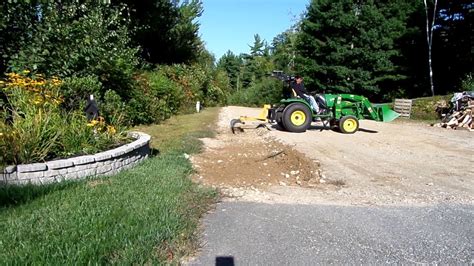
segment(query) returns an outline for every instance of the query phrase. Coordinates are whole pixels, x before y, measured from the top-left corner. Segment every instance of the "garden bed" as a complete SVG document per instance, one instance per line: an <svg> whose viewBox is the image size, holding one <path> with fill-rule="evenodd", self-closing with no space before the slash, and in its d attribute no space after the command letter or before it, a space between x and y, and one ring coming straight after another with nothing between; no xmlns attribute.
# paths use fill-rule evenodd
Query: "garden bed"
<svg viewBox="0 0 474 266"><path fill-rule="evenodd" d="M57 160L40 163L13 165L6 167L0 175L0 184L10 184L19 185L31 183L34 184L45 184L67 180L81 179L92 176L108 175L112 175L129 168L135 165L148 157L150 150L149 144L151 137L145 133L137 132L130 132L129 135L136 140L132 142L111 150L91 155L80 156L67 159Z"/></svg>

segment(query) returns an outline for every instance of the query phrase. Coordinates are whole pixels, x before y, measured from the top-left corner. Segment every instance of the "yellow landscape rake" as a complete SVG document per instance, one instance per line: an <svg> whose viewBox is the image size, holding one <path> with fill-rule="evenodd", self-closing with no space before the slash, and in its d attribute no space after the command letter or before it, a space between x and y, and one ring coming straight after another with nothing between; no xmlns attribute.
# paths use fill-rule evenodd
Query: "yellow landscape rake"
<svg viewBox="0 0 474 266"><path fill-rule="evenodd" d="M245 128L246 129L250 129L265 128L269 129L267 125L269 121L268 120L268 114L269 110L271 107L271 105L264 105L259 115L255 117L247 116L241 116L237 119L232 119L230 123L230 128L231 126L232 133L236 134L238 132L243 132Z"/></svg>

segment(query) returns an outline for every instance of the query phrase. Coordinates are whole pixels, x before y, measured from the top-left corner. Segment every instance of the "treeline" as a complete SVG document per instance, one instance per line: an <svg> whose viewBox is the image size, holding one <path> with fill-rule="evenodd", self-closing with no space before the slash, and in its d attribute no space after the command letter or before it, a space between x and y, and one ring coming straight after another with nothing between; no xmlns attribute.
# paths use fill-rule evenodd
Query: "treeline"
<svg viewBox="0 0 474 266"><path fill-rule="evenodd" d="M94 0L76 1L64 1L56 0L46 1L3 1L0 5L0 73L30 71L31 78L38 74L48 77L55 76L62 80L61 91L64 97L62 108L66 110L76 110L83 106L89 94L94 94L98 100L102 115L107 118L117 116L116 112L122 111L123 123L132 124L159 122L172 114L189 109L198 101L208 106L225 103L229 89L228 78L224 73L214 67L214 58L206 49L198 34L199 26L197 19L203 11L201 0L174 1L170 0L145 0L137 1L125 0L103 1ZM0 104L4 107L8 105L4 92Z"/></svg>
<svg viewBox="0 0 474 266"><path fill-rule="evenodd" d="M474 82L472 78L473 24L473 2L464 0L453 1L427 1L426 7L423 1L396 0L392 1L321 0L311 0L301 20L291 28L275 37L270 45L256 34L250 54L235 55L230 51L219 59L217 66L227 72L233 91L230 101L234 103L258 104L283 97L284 89L281 85L276 88L272 84L277 84L266 76L273 69L279 69L291 74L299 74L304 77L306 86L309 90L324 93L351 93L364 95L375 101L389 101L396 97L406 97L411 98L432 95L429 76L427 32L427 27L433 31L432 46L432 61L434 93L440 95L461 90L474 90Z"/></svg>

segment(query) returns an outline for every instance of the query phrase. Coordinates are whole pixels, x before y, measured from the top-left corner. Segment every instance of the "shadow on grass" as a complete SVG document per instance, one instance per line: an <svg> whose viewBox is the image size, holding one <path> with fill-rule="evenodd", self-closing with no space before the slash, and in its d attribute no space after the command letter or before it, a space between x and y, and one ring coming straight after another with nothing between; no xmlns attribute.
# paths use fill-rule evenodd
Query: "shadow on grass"
<svg viewBox="0 0 474 266"><path fill-rule="evenodd" d="M159 149L155 148L150 148L150 152L149 157L151 158L156 157L160 155L161 155L161 151Z"/></svg>
<svg viewBox="0 0 474 266"><path fill-rule="evenodd" d="M78 184L78 182L68 181L64 181L64 182L45 185L36 185L30 184L18 186L16 185L0 185L0 209L18 206L29 202L35 199L56 191L58 191L74 187Z"/></svg>

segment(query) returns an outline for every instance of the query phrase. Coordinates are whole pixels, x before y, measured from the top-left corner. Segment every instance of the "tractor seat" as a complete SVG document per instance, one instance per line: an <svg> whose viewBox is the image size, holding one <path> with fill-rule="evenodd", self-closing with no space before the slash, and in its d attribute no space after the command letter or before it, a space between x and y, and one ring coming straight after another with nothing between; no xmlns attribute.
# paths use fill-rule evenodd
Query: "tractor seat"
<svg viewBox="0 0 474 266"><path fill-rule="evenodd" d="M317 94L314 96L317 103L320 108L326 110L327 108L327 104L324 96L320 94Z"/></svg>

